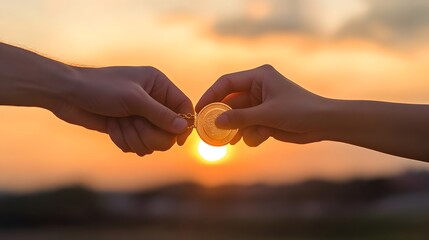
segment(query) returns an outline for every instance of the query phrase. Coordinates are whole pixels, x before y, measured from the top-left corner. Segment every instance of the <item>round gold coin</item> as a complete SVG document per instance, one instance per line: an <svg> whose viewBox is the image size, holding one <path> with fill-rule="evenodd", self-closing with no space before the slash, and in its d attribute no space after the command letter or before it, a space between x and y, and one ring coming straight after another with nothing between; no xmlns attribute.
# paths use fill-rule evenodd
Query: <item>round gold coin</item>
<svg viewBox="0 0 429 240"><path fill-rule="evenodd" d="M228 144L234 137L238 131L238 129L221 129L216 126L215 123L216 118L223 113L231 109L228 105L219 102L215 102L210 104L206 106L201 110L197 116L195 121L196 129L201 139L208 144L214 146L222 146Z"/></svg>

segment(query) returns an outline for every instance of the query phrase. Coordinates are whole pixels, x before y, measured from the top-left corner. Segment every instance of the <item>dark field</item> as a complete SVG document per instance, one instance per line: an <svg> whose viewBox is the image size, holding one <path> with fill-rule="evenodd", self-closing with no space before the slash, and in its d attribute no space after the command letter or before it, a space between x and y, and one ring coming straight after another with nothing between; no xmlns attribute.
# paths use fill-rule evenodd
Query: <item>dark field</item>
<svg viewBox="0 0 429 240"><path fill-rule="evenodd" d="M29 195L19 195L3 194L0 198L0 239L13 240L29 239L38 240L63 239L120 240L151 239L167 240L172 239L227 239L266 239L270 240L281 239L299 240L314 239L408 239L429 239L429 173L410 173L401 176L368 180L357 180L341 183L318 181L310 181L294 185L276 186L255 185L251 186L226 186L214 188L207 188L193 184L181 184L158 189L133 193L98 193L79 187L73 187Z"/></svg>

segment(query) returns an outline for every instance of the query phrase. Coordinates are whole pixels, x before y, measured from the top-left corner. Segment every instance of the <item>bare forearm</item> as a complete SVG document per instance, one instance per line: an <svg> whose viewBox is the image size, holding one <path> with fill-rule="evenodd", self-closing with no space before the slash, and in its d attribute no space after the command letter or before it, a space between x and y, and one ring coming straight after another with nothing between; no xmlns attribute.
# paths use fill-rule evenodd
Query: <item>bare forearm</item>
<svg viewBox="0 0 429 240"><path fill-rule="evenodd" d="M56 99L64 95L71 87L70 81L73 77L73 68L65 64L43 57L32 52L2 43L0 43L0 105L30 106L47 107Z"/></svg>
<svg viewBox="0 0 429 240"><path fill-rule="evenodd" d="M134 152L141 156L157 151L161 151L171 148L176 141L182 146L190 133L187 121L177 116L177 113L185 113L194 112L192 102L162 72L152 67L121 67L87 68L74 67L52 60L31 52L5 44L0 43L0 105L33 106L45 108L51 111L58 117L67 122L109 134L114 142L125 152Z"/></svg>
<svg viewBox="0 0 429 240"><path fill-rule="evenodd" d="M404 104L369 101L356 101L330 100L330 107L322 122L325 127L322 134L322 139L343 142L395 155L429 162L429 105Z"/></svg>

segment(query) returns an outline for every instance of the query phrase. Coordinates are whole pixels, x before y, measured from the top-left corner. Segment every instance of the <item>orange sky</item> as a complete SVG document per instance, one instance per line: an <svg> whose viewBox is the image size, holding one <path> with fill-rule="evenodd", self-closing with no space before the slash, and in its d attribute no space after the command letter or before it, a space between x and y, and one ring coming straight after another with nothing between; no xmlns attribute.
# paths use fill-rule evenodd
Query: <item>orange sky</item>
<svg viewBox="0 0 429 240"><path fill-rule="evenodd" d="M328 97L354 99L370 99L418 103L429 103L429 73L429 45L421 42L421 35L411 35L410 39L397 41L393 31L384 27L383 34L390 31L391 41L383 41L375 35L338 37L335 33L353 17L369 15L365 0L346 1L333 9L332 0L321 6L303 6L303 31L270 28L270 17L275 14L276 0L258 1L184 1L178 5L175 1L31 1L12 3L0 2L0 40L9 43L35 50L50 57L73 64L96 66L117 65L152 65L163 71L196 103L204 91L222 74L252 68L269 62L286 76L312 91ZM108 136L62 122L46 110L32 108L0 107L0 190L24 191L75 183L83 183L98 189L111 190L126 190L188 180L210 185L229 183L278 183L299 181L311 178L344 179L352 177L366 177L393 174L412 169L429 169L426 164L387 155L340 143L324 142L301 146L269 140L258 148L249 148L242 143L229 147L229 154L221 164L206 165L196 153L197 137L195 132L184 147L173 147L169 152L159 152L143 158L122 152L113 145ZM266 21L264 30L253 29L252 35L219 32L214 27L240 16L254 24ZM315 20L315 7L320 10Z"/></svg>

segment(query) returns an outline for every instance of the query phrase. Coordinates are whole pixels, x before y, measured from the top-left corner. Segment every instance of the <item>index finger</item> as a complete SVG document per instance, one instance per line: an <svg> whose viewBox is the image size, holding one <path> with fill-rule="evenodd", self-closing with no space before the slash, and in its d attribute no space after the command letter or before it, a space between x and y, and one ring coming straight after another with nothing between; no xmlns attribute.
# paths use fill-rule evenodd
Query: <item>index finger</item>
<svg viewBox="0 0 429 240"><path fill-rule="evenodd" d="M193 113L193 105L189 98L163 73L159 71L156 79L153 86L151 88L149 95L154 99L166 107L173 111L177 113Z"/></svg>
<svg viewBox="0 0 429 240"><path fill-rule="evenodd" d="M165 89L167 89L165 92L163 104L170 109L175 112L179 114L185 114L189 113L194 114L194 108L192 103L190 99L165 75L161 74L159 78L160 82L165 85ZM179 145L183 145L188 137L191 133L193 129L189 129L177 136L177 142Z"/></svg>
<svg viewBox="0 0 429 240"><path fill-rule="evenodd" d="M229 74L228 74L221 77L204 93L198 102L196 106L196 111L198 112L205 106L213 102L217 102L221 101L230 94L240 92L245 92L250 90L253 82L259 79L257 69L248 70Z"/></svg>

